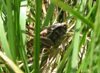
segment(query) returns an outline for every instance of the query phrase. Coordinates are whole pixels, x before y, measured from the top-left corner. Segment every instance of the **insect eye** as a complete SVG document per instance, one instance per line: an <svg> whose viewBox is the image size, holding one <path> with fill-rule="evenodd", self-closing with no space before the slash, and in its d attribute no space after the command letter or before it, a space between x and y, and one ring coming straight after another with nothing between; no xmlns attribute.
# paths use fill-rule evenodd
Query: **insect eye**
<svg viewBox="0 0 100 73"><path fill-rule="evenodd" d="M63 28L66 29L67 29L67 25L64 25Z"/></svg>
<svg viewBox="0 0 100 73"><path fill-rule="evenodd" d="M68 26L64 25L64 29L65 28Z"/></svg>

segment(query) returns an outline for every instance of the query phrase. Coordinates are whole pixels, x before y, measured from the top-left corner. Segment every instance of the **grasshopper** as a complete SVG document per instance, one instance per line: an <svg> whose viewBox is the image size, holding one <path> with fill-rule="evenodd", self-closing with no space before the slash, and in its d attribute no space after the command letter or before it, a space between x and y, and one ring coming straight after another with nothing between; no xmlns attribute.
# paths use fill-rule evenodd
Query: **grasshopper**
<svg viewBox="0 0 100 73"><path fill-rule="evenodd" d="M58 23L53 25L52 25L49 27L45 27L44 30L43 29L40 33L40 38L41 48L51 48L49 47L53 46L57 45L58 42L61 38L66 32L67 28L67 25L62 23ZM27 48L29 48L33 46L34 38L32 39L31 40L27 42ZM35 36L27 32L27 34L34 37ZM30 29L33 29L29 27L27 27Z"/></svg>

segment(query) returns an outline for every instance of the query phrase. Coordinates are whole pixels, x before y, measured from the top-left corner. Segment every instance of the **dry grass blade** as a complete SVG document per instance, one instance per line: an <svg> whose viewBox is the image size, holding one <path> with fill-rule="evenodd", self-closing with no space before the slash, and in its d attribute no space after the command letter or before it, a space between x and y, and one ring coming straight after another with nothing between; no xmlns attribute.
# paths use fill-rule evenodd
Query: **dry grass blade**
<svg viewBox="0 0 100 73"><path fill-rule="evenodd" d="M21 71L14 63L14 62L5 55L0 51L0 57L5 61L6 61L9 66L17 73L25 73Z"/></svg>

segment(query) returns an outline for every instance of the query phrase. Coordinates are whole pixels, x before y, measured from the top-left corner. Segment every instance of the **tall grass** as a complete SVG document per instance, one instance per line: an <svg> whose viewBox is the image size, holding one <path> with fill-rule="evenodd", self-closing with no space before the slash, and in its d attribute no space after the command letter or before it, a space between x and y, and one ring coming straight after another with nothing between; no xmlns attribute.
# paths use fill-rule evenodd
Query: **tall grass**
<svg viewBox="0 0 100 73"><path fill-rule="evenodd" d="M24 32L25 35L26 24L25 15L26 17L26 12L25 10L23 16L19 14L23 13L22 12L21 10L20 12L21 0L18 1L14 0L13 5L12 7L12 3L11 0L7 0L6 2L3 0L2 1L3 4L1 4L5 7L2 9L2 13L4 12L8 13L4 15L8 17L4 17L7 18L7 22L5 21L4 23L1 18L0 22L1 20L1 24L0 25L2 30L1 31L0 36L4 51L9 58L16 64L17 67L18 65L17 60L22 60L24 64L25 70L27 73L29 73L29 69L27 63L27 58L25 48L25 44L26 40L25 40L26 38L25 37L26 35L23 36L22 34L23 32L21 31L25 31ZM6 25L7 26L7 30L5 33L4 26L2 25ZM9 72L11 70L10 68ZM25 0L24 3L26 2ZM28 3L24 4L25 5ZM13 13L14 10L14 15ZM21 9L23 9L22 7ZM22 18L23 17L25 18ZM3 35L5 36L2 36Z"/></svg>
<svg viewBox="0 0 100 73"><path fill-rule="evenodd" d="M96 0L63 0L65 1L58 0L44 1L46 2L39 0L32 1L34 0L1 0L0 3L1 4L0 11L0 40L2 44L2 45L0 43L0 47L2 46L3 48L4 49L0 48L0 72L9 72L14 73L12 72L23 73L40 73L38 72L47 73L53 73L51 72L60 73L100 73L100 20L99 22L100 16L100 0L94 1ZM62 22L58 19L62 20L65 24L67 21L67 31L65 35L61 40L57 45L46 49L49 50L43 53L43 50L40 45L41 45L40 41L41 41L40 37L40 33L41 29L45 29L45 26L48 26L56 22ZM34 33L35 34L34 41L33 49L34 51L32 54L32 60L30 63L30 54L28 51L26 43L30 37L26 37L26 23L27 23L35 28ZM46 16L44 16L43 9L42 10L43 6L46 10ZM42 5L44 4L45 6ZM41 58L44 57L46 58ZM42 61L40 60L43 59Z"/></svg>
<svg viewBox="0 0 100 73"><path fill-rule="evenodd" d="M39 73L39 60L40 46L40 23L41 9L41 0L37 0L39 1L36 0L36 14L35 17L36 21L35 30L36 28L35 33L34 46L34 73Z"/></svg>

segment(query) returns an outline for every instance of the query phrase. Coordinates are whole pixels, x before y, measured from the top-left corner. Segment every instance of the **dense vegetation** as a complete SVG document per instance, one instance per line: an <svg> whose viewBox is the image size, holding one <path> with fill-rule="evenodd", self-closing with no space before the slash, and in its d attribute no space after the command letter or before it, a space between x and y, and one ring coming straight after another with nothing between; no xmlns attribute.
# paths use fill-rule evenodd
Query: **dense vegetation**
<svg viewBox="0 0 100 73"><path fill-rule="evenodd" d="M99 21L100 15L100 0L0 0L0 73L15 73L13 72L20 73L48 73L100 73L100 19ZM51 43L52 38L51 36L50 35L54 32L52 32L45 36L50 36L51 40L49 40L46 37L46 43L44 43L45 41L41 41L44 37L40 37L42 36L40 32L46 29L48 29L48 27L52 28L54 28L49 26L51 26L57 24L55 23L66 24L67 26L67 30L65 34L60 36L62 37L60 38L62 39L57 39L57 44L49 47L47 47L49 42L51 44L55 42L54 41ZM61 33L60 29L57 29L57 31L54 29L53 31L58 33L61 34ZM28 45L33 38L33 41L31 41L32 46L28 48ZM43 44L45 44L46 48L43 48ZM57 35L51 35L58 38ZM56 41L56 38L53 39ZM27 35L26 33L27 30Z"/></svg>

